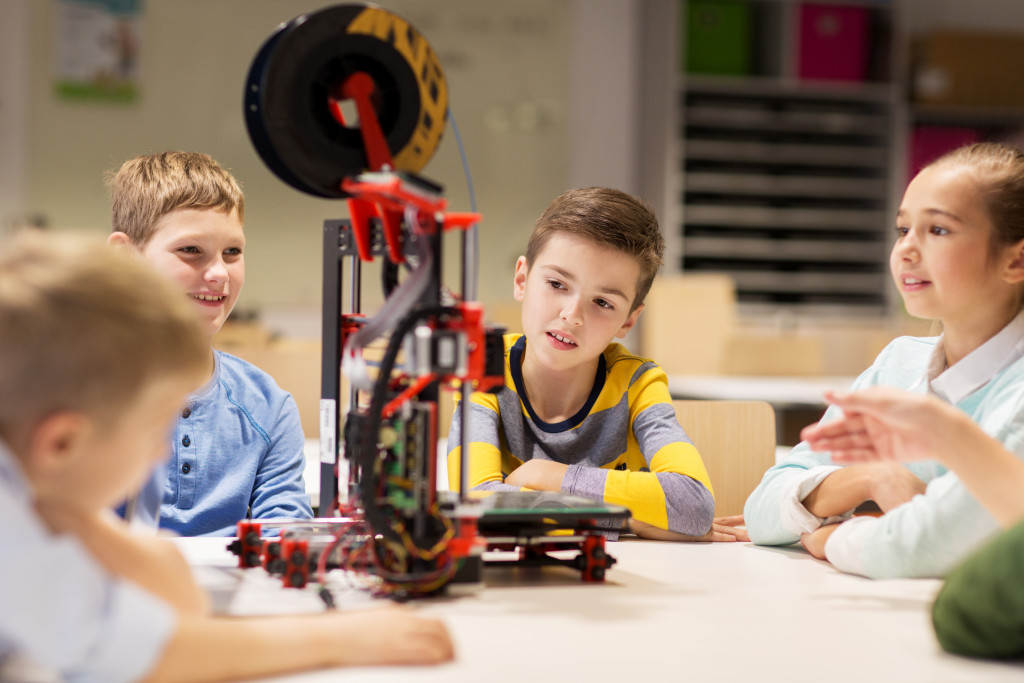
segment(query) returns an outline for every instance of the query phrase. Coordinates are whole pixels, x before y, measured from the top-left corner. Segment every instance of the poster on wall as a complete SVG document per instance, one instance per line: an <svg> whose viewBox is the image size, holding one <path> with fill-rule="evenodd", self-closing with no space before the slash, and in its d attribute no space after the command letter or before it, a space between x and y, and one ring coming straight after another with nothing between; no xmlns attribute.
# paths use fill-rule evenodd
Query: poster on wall
<svg viewBox="0 0 1024 683"><path fill-rule="evenodd" d="M133 102L139 95L139 57L142 0L57 0L54 4L53 26L54 46L55 90L59 98L78 100L93 100L126 103Z"/></svg>

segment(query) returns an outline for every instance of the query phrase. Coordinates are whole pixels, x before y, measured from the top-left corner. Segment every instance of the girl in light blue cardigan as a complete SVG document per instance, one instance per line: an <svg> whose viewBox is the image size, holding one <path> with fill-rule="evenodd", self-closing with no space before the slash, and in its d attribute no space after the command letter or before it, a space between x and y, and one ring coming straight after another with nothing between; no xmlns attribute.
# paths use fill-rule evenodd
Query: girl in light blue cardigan
<svg viewBox="0 0 1024 683"><path fill-rule="evenodd" d="M908 186L897 215L896 239L890 259L891 272L909 314L941 321L943 334L934 338L897 338L855 382L853 389L881 385L934 395L960 408L986 432L1019 456L1024 456L1024 242L1024 153L1005 145L982 143L952 151L921 171ZM955 474L933 460L909 464L874 462L843 466L801 442L786 460L768 471L745 505L745 519L752 542L764 545L783 545L800 541L812 555L827 560L842 571L877 578L945 575L956 563L998 531L997 521L973 498ZM879 517L853 516L854 508L872 499L884 513ZM836 418L838 407L827 410L822 422Z"/></svg>

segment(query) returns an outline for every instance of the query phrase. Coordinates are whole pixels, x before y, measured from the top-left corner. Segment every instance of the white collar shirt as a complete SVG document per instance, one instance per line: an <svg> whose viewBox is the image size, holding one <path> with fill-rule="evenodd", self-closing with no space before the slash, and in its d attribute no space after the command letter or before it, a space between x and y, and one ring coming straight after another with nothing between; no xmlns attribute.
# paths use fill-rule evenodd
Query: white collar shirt
<svg viewBox="0 0 1024 683"><path fill-rule="evenodd" d="M927 381L929 392L952 404L958 403L981 387L1024 355L1024 310L1016 316L1000 331L951 367L946 367L944 337L940 337L932 353L926 377L921 381Z"/></svg>

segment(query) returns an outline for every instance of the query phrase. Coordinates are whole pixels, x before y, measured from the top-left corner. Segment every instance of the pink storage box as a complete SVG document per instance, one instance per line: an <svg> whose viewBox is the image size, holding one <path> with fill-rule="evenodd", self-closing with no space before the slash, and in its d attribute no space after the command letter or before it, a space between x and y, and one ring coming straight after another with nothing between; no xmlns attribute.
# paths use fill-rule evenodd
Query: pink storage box
<svg viewBox="0 0 1024 683"><path fill-rule="evenodd" d="M798 75L800 79L817 80L862 81L867 79L870 42L870 18L868 8L804 3L799 8Z"/></svg>
<svg viewBox="0 0 1024 683"><path fill-rule="evenodd" d="M957 126L925 125L918 125L913 130L910 142L908 177L908 182L924 167L947 152L962 146L981 141L982 137L981 132L976 128Z"/></svg>

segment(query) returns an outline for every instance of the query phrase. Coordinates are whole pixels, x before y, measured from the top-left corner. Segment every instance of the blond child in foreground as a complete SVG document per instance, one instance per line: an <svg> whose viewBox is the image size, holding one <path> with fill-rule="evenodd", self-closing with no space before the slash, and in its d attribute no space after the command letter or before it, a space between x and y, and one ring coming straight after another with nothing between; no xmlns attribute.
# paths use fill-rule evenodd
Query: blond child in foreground
<svg viewBox="0 0 1024 683"><path fill-rule="evenodd" d="M452 645L442 624L393 609L295 618L225 619L211 617L206 598L177 549L167 539L134 535L107 510L140 484L167 453L167 436L185 396L209 371L209 344L200 332L195 314L178 290L139 260L80 238L28 235L0 247L0 516L6 521L0 549L6 564L0 590L0 679L9 680L17 669L40 669L64 679L108 681L206 681L248 678L320 666L397 663L435 663L452 658Z"/></svg>

